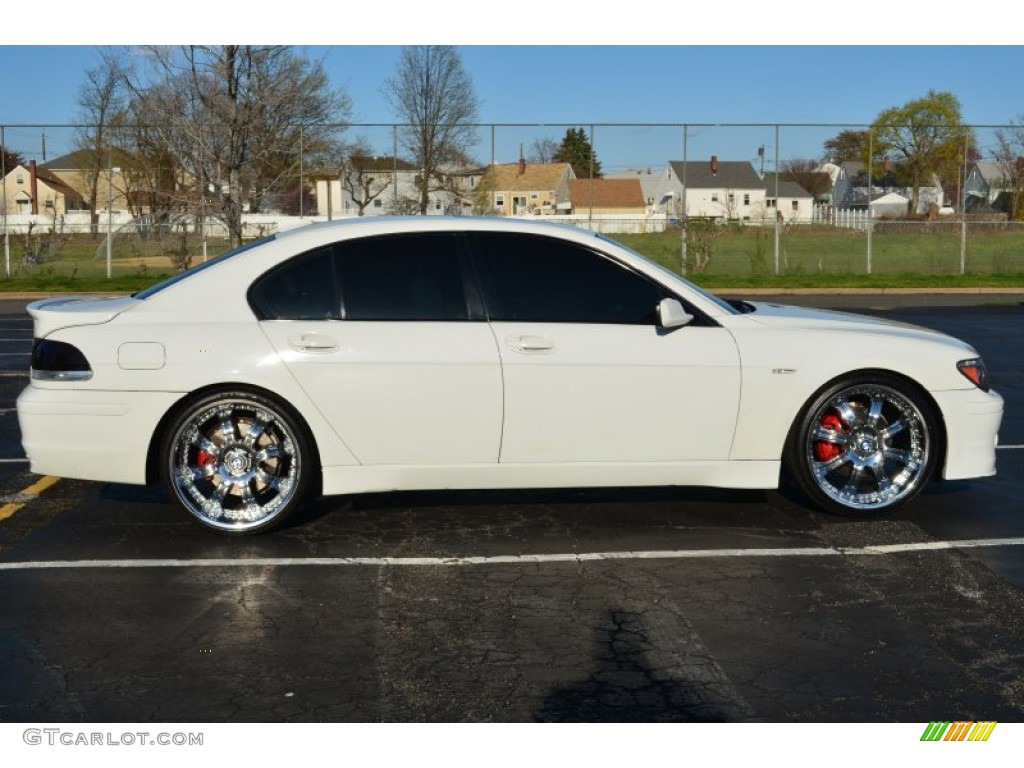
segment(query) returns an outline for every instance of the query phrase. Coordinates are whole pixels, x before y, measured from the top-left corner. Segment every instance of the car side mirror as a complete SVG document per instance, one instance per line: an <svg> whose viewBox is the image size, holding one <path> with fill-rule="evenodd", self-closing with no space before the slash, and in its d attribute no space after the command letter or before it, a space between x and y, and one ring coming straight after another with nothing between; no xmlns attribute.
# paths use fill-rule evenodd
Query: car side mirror
<svg viewBox="0 0 1024 768"><path fill-rule="evenodd" d="M658 321L660 326L664 328L673 328L685 326L694 320L694 316L687 313L679 301L673 298L666 298L661 300L658 306Z"/></svg>

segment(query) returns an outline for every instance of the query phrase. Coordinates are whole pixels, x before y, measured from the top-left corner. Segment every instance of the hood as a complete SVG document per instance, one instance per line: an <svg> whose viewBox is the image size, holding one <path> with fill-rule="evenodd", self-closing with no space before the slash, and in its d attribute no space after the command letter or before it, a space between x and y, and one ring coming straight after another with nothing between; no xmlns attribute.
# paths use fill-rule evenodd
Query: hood
<svg viewBox="0 0 1024 768"><path fill-rule="evenodd" d="M28 305L27 310L34 322L34 337L42 338L59 329L74 326L102 324L108 322L121 313L138 304L138 300L129 296L117 297L94 297L85 296L39 300Z"/></svg>
<svg viewBox="0 0 1024 768"><path fill-rule="evenodd" d="M938 337L951 338L939 331L912 324L849 313L818 309L754 302L748 302L757 310L746 316L759 323L773 328L786 329L865 331L869 333L890 332L894 335L900 335L917 338L934 338Z"/></svg>

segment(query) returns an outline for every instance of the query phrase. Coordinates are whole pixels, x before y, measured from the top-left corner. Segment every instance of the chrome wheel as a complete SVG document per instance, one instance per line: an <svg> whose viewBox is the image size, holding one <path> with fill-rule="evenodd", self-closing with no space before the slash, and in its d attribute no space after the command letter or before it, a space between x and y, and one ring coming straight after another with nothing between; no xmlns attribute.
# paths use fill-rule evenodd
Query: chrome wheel
<svg viewBox="0 0 1024 768"><path fill-rule="evenodd" d="M254 395L231 394L201 400L185 410L172 427L162 462L165 483L174 499L201 524L225 533L250 533L276 526L300 503L307 483L306 440L300 427L287 412L267 399Z"/></svg>
<svg viewBox="0 0 1024 768"><path fill-rule="evenodd" d="M797 477L806 492L823 506L833 511L871 512L886 511L907 501L918 493L931 475L936 453L934 418L930 407L906 386L894 384L884 379L842 383L817 399L803 420L798 445L791 446L799 453L790 460L799 463Z"/></svg>

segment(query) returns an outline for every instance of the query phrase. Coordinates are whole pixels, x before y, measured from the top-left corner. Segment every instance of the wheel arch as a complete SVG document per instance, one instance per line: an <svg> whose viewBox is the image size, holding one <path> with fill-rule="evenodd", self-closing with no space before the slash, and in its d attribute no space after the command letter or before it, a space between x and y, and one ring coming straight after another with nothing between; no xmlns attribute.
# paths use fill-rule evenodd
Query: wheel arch
<svg viewBox="0 0 1024 768"><path fill-rule="evenodd" d="M933 396L918 381L903 373L890 369L872 367L847 371L834 376L812 392L800 405L793 415L783 444L782 457L783 466L791 459L793 446L798 434L801 420L806 411L824 392L848 379L859 377L881 376L896 380L912 390L926 402L936 416L935 423L937 430L935 437L937 458L931 475L927 480L941 478L947 455L947 430L945 415Z"/></svg>
<svg viewBox="0 0 1024 768"><path fill-rule="evenodd" d="M159 461L161 449L161 440L169 424L190 404L216 392L246 392L267 398L288 411L305 432L313 452L313 460L314 474L312 492L318 495L322 489L322 465L319 448L314 432L305 418L293 405L272 391L249 383L237 382L219 382L196 389L182 396L166 411L157 424L150 437L146 456L146 483L151 484L160 482Z"/></svg>

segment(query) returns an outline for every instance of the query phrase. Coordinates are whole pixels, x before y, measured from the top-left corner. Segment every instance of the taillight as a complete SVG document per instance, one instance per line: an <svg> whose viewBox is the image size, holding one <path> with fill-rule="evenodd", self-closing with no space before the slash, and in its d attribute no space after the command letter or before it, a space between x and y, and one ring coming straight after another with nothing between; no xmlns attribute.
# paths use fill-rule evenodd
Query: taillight
<svg viewBox="0 0 1024 768"><path fill-rule="evenodd" d="M33 343L31 369L32 379L58 381L78 381L87 380L92 377L92 370L83 353L76 347L65 342L43 339L35 339Z"/></svg>
<svg viewBox="0 0 1024 768"><path fill-rule="evenodd" d="M990 388L989 377L984 361L980 357L959 361L956 366L961 373L976 386L983 391L988 392Z"/></svg>

